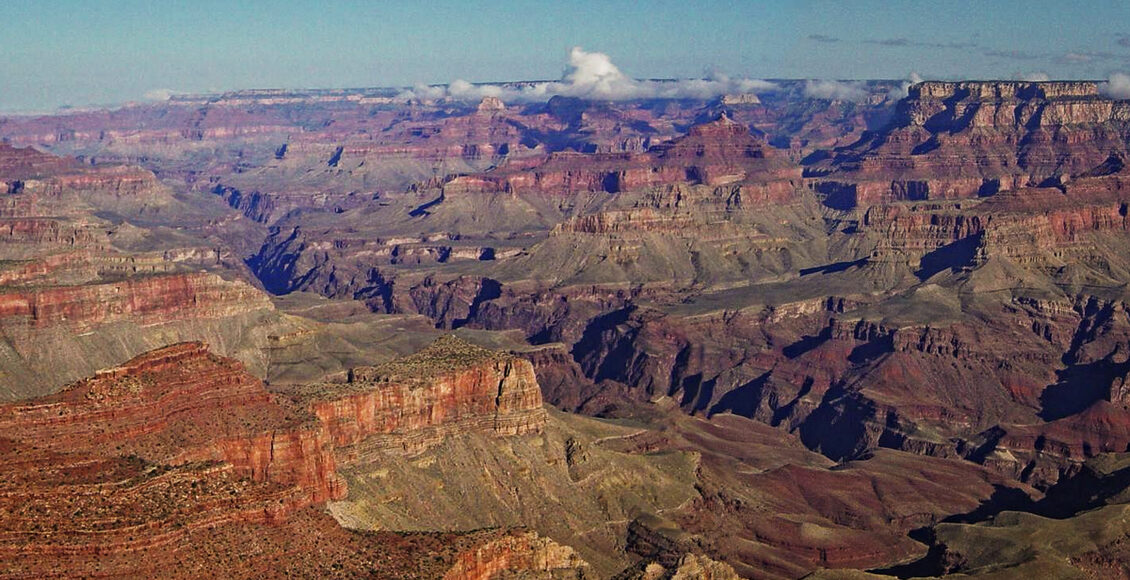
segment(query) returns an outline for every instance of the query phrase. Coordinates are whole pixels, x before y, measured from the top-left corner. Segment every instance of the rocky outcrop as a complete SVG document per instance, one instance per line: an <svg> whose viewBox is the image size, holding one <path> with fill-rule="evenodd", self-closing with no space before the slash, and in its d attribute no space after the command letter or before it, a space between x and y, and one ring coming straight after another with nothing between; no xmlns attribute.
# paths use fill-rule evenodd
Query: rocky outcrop
<svg viewBox="0 0 1130 580"><path fill-rule="evenodd" d="M558 544L550 539L541 537L535 532L510 533L496 540L485 543L459 555L454 566L443 575L443 580L489 580L503 576L510 578L586 578L587 564L572 548Z"/></svg>
<svg viewBox="0 0 1130 580"><path fill-rule="evenodd" d="M797 178L800 173L791 168L763 143L750 134L748 128L723 116L718 120L694 126L685 136L654 146L643 154L621 153L597 154L557 153L537 164L527 161L501 166L497 170L475 175L454 177L442 185L445 194L452 195L469 192L533 192L560 194L582 191L617 193L655 186L689 183L713 186L747 181L760 184ZM786 185L779 185L782 190L791 189Z"/></svg>
<svg viewBox="0 0 1130 580"><path fill-rule="evenodd" d="M183 343L141 355L122 365L70 385L57 395L4 407L0 419L0 437L26 442L60 453L72 452L99 455L132 455L157 464L181 465L205 461L220 461L231 465L236 475L260 482L274 482L297 487L308 498L297 507L344 496L345 489L337 478L328 431L311 416L274 399L257 379L248 374L240 363L210 354L202 343Z"/></svg>
<svg viewBox="0 0 1130 580"><path fill-rule="evenodd" d="M245 566L254 561L244 550L247 538L292 554L291 567L309 571L343 564L326 561L326 541L366 553L378 549L402 554L369 567L392 576L412 558L426 558L438 568L406 565L412 574L457 579L491 578L498 572L584 576L587 565L573 550L531 532L451 534L437 542L387 534L351 535L308 507L346 497L346 485L337 472L335 445L353 445L369 434L345 430L343 417L327 417L318 401L271 394L236 361L212 354L199 342L178 344L153 351L68 386L55 395L0 407L0 521L6 533L0 539L0 571L13 574L46 569L76 571L100 569L118 574L135 574L148 569L150 559L125 556L170 554L202 566L229 552ZM401 422L397 434L416 441L411 431L446 425L451 433L482 429L502 436L539 431L546 419L530 363L473 347L449 338L413 357L353 373L363 381L397 381L419 395L441 397L427 404L429 416ZM475 414L491 406L486 424ZM288 535L311 539L295 543L281 540ZM402 409L385 408L384 416L397 415Z"/></svg>
<svg viewBox="0 0 1130 580"><path fill-rule="evenodd" d="M246 192L232 186L216 185L212 192L219 196L233 208L238 210L247 217L261 223L271 223L293 211L306 210L339 212L361 206L372 196L354 192L337 195L319 191L266 191L254 190Z"/></svg>
<svg viewBox="0 0 1130 580"><path fill-rule="evenodd" d="M1094 82L1060 82L1042 83L997 81L993 82L927 82L910 87L908 98L900 102L890 126L865 136L830 161L814 164L805 171L833 207L846 208L890 201L974 198L1080 175L1102 164L1113 152L1126 153L1125 141L1130 121L1130 105L1101 96Z"/></svg>
<svg viewBox="0 0 1130 580"><path fill-rule="evenodd" d="M79 331L85 331L100 325L126 320L146 325L159 324L187 318L199 319L228 317L271 307L268 297L244 283L226 281L214 274L194 273L131 278L121 282L0 292L0 326L20 325L35 328L64 325Z"/></svg>
<svg viewBox="0 0 1130 580"><path fill-rule="evenodd" d="M376 367L362 367L351 369L348 383L319 385L304 390L303 395L316 415L328 426L335 446L345 449L338 454L347 462L360 460L370 450L381 449L410 454L419 452L443 440L446 436L466 430L493 432L499 435L519 435L540 432L546 422L540 390L531 364L526 360L476 347L448 335L414 355Z"/></svg>

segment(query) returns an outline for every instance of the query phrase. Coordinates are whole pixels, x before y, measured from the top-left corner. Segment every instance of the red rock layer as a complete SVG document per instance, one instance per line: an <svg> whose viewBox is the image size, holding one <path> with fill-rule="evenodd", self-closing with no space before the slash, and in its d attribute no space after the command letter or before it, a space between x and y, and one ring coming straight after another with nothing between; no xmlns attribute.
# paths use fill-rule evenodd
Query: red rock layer
<svg viewBox="0 0 1130 580"><path fill-rule="evenodd" d="M330 516L315 508L291 510L287 489L232 476L231 470L209 466L188 466L171 470L147 468L144 464L126 461L97 463L73 454L49 457L21 448L17 464L0 459L0 490L0 519L5 529L0 535L0 576L11 578L136 577L188 578L363 577L392 580L434 580L454 570L459 574L484 551L497 555L497 546L512 546L505 571L544 571L545 555L561 550L547 540L522 542L523 533L492 530L467 533L434 533L354 532L341 528ZM29 470L53 474L41 480L17 482L25 488L13 493L13 482ZM11 458L5 442L0 442L0 457Z"/></svg>
<svg viewBox="0 0 1130 580"><path fill-rule="evenodd" d="M692 127L687 135L653 147L646 153L610 153L602 154L556 153L541 162L531 159L502 166L497 170L480 174L456 177L443 184L444 193L475 192L534 192L555 193L631 191L651 186L694 183L714 186L745 181L761 184L798 178L800 171L791 167L762 142L750 134L748 128L723 116L720 120Z"/></svg>
<svg viewBox="0 0 1130 580"><path fill-rule="evenodd" d="M1094 234L1126 232L1130 227L1127 214L1127 181L1125 173L1105 177L1076 179L1057 188L1025 188L995 195L985 200L925 202L875 205L867 208L860 229L879 233L881 237L870 261L906 261L915 268L923 255L962 240L974 241L976 248L973 265L992 257L1004 257L1022 265L1050 264L1072 253L1085 260L1094 250Z"/></svg>
<svg viewBox="0 0 1130 580"><path fill-rule="evenodd" d="M1095 82L963 82L959 83L927 82L910 87L909 97L901 102L890 127L868 135L827 163L818 163L807 171L817 189L830 197L832 205L846 208L889 201L970 198L1039 184L1051 179L1081 175L1102 164L1114 152L1126 153L1126 137L1130 132L1130 104L1100 96Z"/></svg>
<svg viewBox="0 0 1130 580"><path fill-rule="evenodd" d="M295 486L308 496L299 506L344 496L345 488L336 476L329 432L308 414L275 400L238 362L213 355L200 343L183 343L140 355L124 364L68 386L58 394L28 402L0 407L0 437L32 443L46 450L108 456L133 455L155 463L177 465L206 461L221 461L232 465L236 474L260 482L274 482Z"/></svg>
<svg viewBox="0 0 1130 580"><path fill-rule="evenodd" d="M419 353L383 366L355 368L350 372L350 383L343 385L323 385L305 394L314 413L329 427L335 447L357 446L385 448L410 453L417 452L440 441L448 434L469 430L493 432L500 435L516 435L541 432L546 422L540 391L532 365L524 359L481 349L449 335ZM346 449L342 455L347 461L358 459L359 449Z"/></svg>
<svg viewBox="0 0 1130 580"><path fill-rule="evenodd" d="M585 563L571 547L559 545L547 538L540 538L536 532L527 532L507 535L494 541L488 542L459 555L450 570L443 576L443 580L490 580L507 571L518 570L533 572L549 572L566 569L572 571L585 567Z"/></svg>
<svg viewBox="0 0 1130 580"><path fill-rule="evenodd" d="M80 194L86 198L97 196L113 200L144 201L160 201L163 197L163 188L151 172L136 167L114 166L96 167L82 166L73 160L40 152L30 148L16 148L6 144L0 144L0 189L9 196L4 202L9 207L21 204L24 211L10 210L3 212L18 216L30 216L37 203L53 206L52 213L59 215L73 213L73 208L57 204L57 198Z"/></svg>
<svg viewBox="0 0 1130 580"><path fill-rule="evenodd" d="M30 147L20 148L15 147L5 142L0 142L0 179L9 183L44 175L48 175L75 168L75 163L56 156L41 152Z"/></svg>
<svg viewBox="0 0 1130 580"><path fill-rule="evenodd" d="M36 328L61 325L84 329L107 323L126 320L142 324L156 324L173 320L224 317L270 307L269 298L246 284L226 281L214 274L193 273L185 274L159 275L131 278L118 282L0 292L0 325L15 325Z"/></svg>
<svg viewBox="0 0 1130 580"><path fill-rule="evenodd" d="M73 384L56 395L0 407L0 575L19 577L91 575L155 575L187 578L213 574L247 577L285 573L305 576L347 572L386 578L485 579L505 570L542 572L586 566L574 551L531 533L416 534L357 534L340 529L328 516L305 508L345 496L346 488L335 470L334 439L348 439L339 422L328 424L291 400L272 395L236 361L210 354L202 343L182 343L153 351ZM414 372L424 362L450 365L453 373L401 378L419 394L441 397L427 404L432 422L462 429L479 427L472 413L483 412L493 431L508 434L538 430L545 417L529 363L443 341L422 354L382 367L389 372ZM405 422L401 433L416 426Z"/></svg>

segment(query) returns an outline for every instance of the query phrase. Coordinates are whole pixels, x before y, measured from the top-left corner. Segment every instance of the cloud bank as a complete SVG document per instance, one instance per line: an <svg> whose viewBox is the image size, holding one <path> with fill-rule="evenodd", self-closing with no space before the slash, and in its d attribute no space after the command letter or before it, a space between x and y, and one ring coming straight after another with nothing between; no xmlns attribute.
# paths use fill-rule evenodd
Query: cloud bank
<svg viewBox="0 0 1130 580"><path fill-rule="evenodd" d="M1130 99L1130 75L1122 73L1115 73L1109 76L1108 82L1100 84L1099 91L1104 95L1116 99Z"/></svg>
<svg viewBox="0 0 1130 580"><path fill-rule="evenodd" d="M147 91L143 96L144 99L152 101L168 101L176 92L171 89L165 88L158 88Z"/></svg>
<svg viewBox="0 0 1130 580"><path fill-rule="evenodd" d="M827 80L810 80L805 83L803 92L806 97L816 99L850 101L860 101L866 98L868 94L862 83L858 82Z"/></svg>
<svg viewBox="0 0 1130 580"><path fill-rule="evenodd" d="M569 64L560 81L524 84L508 87L496 85L476 85L461 79L444 86L418 86L399 95L404 99L436 100L444 98L463 101L476 101L486 97L495 97L507 102L523 102L544 101L554 96L567 96L610 101L654 98L689 99L707 99L725 94L769 92L778 89L777 85L767 81L752 79L735 79L723 74L715 73L704 79L686 79L667 81L639 80L625 75L605 53L589 52L575 46L570 53Z"/></svg>
<svg viewBox="0 0 1130 580"><path fill-rule="evenodd" d="M906 79L897 87L891 89L888 94L888 98L892 100L900 100L907 97L910 86L923 82L924 79L916 72L911 72Z"/></svg>

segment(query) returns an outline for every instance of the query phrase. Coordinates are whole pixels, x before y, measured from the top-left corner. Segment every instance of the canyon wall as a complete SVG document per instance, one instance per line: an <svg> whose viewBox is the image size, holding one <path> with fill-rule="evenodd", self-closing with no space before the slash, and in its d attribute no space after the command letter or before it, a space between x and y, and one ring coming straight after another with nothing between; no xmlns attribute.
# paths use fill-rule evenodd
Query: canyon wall
<svg viewBox="0 0 1130 580"><path fill-rule="evenodd" d="M310 399L311 409L328 427L336 447L354 447L341 453L347 463L378 449L412 454L437 443L447 436L466 430L492 432L499 435L519 435L542 432L545 422L545 412L541 405L541 393L531 364L526 360L476 347L447 335L416 354L376 367L362 367L351 369L348 383L316 385L303 390L303 396Z"/></svg>
<svg viewBox="0 0 1130 580"><path fill-rule="evenodd" d="M420 557L441 565L422 577L489 578L503 571L581 573L586 564L573 550L531 533L449 534L445 540L419 542L392 533L361 535L346 531L310 507L346 497L346 484L338 474L334 447L359 444L367 435L387 435L391 430L362 420L363 432L343 430L344 418L326 412L340 409L340 400L328 402L269 393L238 361L211 354L203 344L194 341L157 349L72 384L53 396L0 406L0 523L6 531L0 542L0 571L22 575L60 569L131 575L172 557L199 567L222 555L265 569L280 569L246 549L248 533L275 553L291 553L289 565L310 572L332 565L321 542L338 542L359 554L407 552L383 563L382 570L392 571ZM428 412L391 429L407 440L418 440L412 432L445 425L450 436L479 431L510 435L539 432L546 419L530 363L446 339L421 354L383 367L401 372L429 371L425 363L445 364L450 373L425 376L385 375L412 385ZM370 388L381 389L373 369L358 369ZM397 415L402 409L385 407L378 414ZM296 544L279 539L288 536L306 538Z"/></svg>

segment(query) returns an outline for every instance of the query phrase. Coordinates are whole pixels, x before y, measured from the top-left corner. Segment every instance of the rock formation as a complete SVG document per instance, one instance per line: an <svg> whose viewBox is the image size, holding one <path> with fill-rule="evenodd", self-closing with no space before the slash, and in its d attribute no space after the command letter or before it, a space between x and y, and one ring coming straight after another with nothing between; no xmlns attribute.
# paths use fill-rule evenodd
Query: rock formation
<svg viewBox="0 0 1130 580"><path fill-rule="evenodd" d="M523 534L511 534L481 545L458 556L455 563L444 576L442 580L489 580L497 577L505 571L521 571L519 577L530 578L541 572L559 579L566 573L575 578L585 578L586 563L570 547L558 545L551 540L539 537L536 533L530 532Z"/></svg>
<svg viewBox="0 0 1130 580"><path fill-rule="evenodd" d="M226 353L235 354L245 347L244 338L266 333L265 327L284 323L273 315L269 297L238 278L239 274L229 252L194 239L189 242L159 232L163 212L183 210L168 189L146 170L113 165L89 167L72 160L0 144L0 180L8 184L0 224L0 325L4 338L0 346L8 363L0 370L0 400L48 393L99 368L177 340L206 338L220 344ZM144 222L146 227L134 226L129 220Z"/></svg>
<svg viewBox="0 0 1130 580"><path fill-rule="evenodd" d="M813 177L814 187L826 196L826 203L834 207L845 208L887 201L974 198L1028 186L1048 184L1083 174L1104 162L1113 153L1125 153L1130 105L1101 96L1095 82L924 82L911 87L908 98L900 102L890 126L863 136L859 142L836 153L833 159L808 167L805 174Z"/></svg>
<svg viewBox="0 0 1130 580"><path fill-rule="evenodd" d="M281 566L303 574L373 565L376 552L388 553L378 571L397 578L404 567L421 576L460 579L490 578L503 571L538 573L569 570L581 575L587 564L569 548L531 533L476 533L405 545L412 538L389 533L364 535L349 533L309 507L346 496L347 488L337 472L334 448L341 436L339 420L325 420L288 397L270 393L236 361L214 355L201 343L182 343L153 351L73 384L55 395L0 407L0 469L4 473L0 506L0 551L4 574L80 573L147 574L158 570L159 563L180 560L188 565L173 574L190 576L221 558L239 559L240 565L227 573L243 577L280 567L275 558L287 553L290 562ZM529 362L494 356L447 338L421 355L385 367L409 372L425 363L445 363L458 372L490 374L491 384L480 382L513 415L516 405L534 405L526 413L545 422ZM431 401L436 420L461 411L467 419L457 425L465 431L478 429L472 408L458 408L457 401L441 398ZM504 435L541 427L526 421L519 425L500 412L489 416ZM435 561L435 575L414 568L414 558ZM418 390L436 394L425 385L445 378L412 377ZM407 435L420 426L404 424L400 431ZM528 399L510 388L532 392ZM292 543L286 535L307 539Z"/></svg>
<svg viewBox="0 0 1130 580"><path fill-rule="evenodd" d="M792 189L787 183L788 178L799 177L799 173L775 156L775 152L750 134L748 128L731 120L723 114L719 119L692 127L687 135L655 146L642 154L592 154L558 153L537 164L530 160L513 163L479 175L457 176L443 184L444 195L472 192L510 192L571 193L580 191L617 193L651 186L690 182L713 186L749 181L764 189L764 196L788 197ZM773 180L780 182L775 186L763 183Z"/></svg>
<svg viewBox="0 0 1130 580"><path fill-rule="evenodd" d="M238 362L210 354L202 343L182 343L140 355L121 366L109 369L70 385L54 396L5 406L0 424L0 437L26 442L46 452L136 457L148 463L174 466L211 461L228 463L234 474L258 482L272 482L292 486L306 499L296 500L292 509L344 496L345 488L337 478L329 432L309 414L271 396L257 379L248 374Z"/></svg>
<svg viewBox="0 0 1130 580"><path fill-rule="evenodd" d="M271 445L253 421L222 445L183 435L191 450L160 453L159 436L201 416L189 397L96 415L53 401L96 426L119 420L139 465L95 455L131 483L147 473L169 489L203 480L205 505L240 485L252 509L214 531L189 523L185 537L215 542L247 531L292 556L295 573L318 573L308 545L279 538L307 525L356 555L321 545L346 570L365 570L369 541L278 497L326 500L333 515L354 528L427 530L439 518L460 535L379 536L392 545L423 544L441 557L427 571L479 577L516 562L536 576L575 574L539 564L576 555L544 538L570 545L599 573L667 578L685 574L796 578L822 567L874 569L924 558L933 573L985 571L979 545L1006 545L1010 561L1030 553L1099 575L1117 568L1120 503L1076 505L1053 524L1031 503L1083 481L1097 458L1130 446L1127 193L1128 111L1089 82L926 82L895 103L896 83L859 83L860 101L812 98L801 83L785 81L772 93L702 102L660 100L604 103L559 96L541 105L418 99L402 103L379 91L262 91L181 100L114 111L5 121L0 132L14 142L79 155L71 160L20 148L0 147L0 351L7 399L29 398L168 342L204 338L278 384L255 393L238 372L216 373L252 416L285 408ZM416 346L454 329L514 354L489 353L448 338L399 363L371 364L409 348L377 344L395 332ZM98 453L82 446L106 436L59 424L44 408L41 429L59 429L58 444L35 453ZM280 471L331 460L357 495L341 498L329 475L285 476L262 457L274 444ZM627 432L542 410L542 397L559 408L624 420ZM1065 534L1095 539L1043 553L1026 547ZM109 373L82 383L110 392L140 388ZM540 535L475 536L470 529L526 526ZM187 501L191 523L228 514ZM124 418L132 414L164 427L148 435ZM252 273L270 293L293 295L271 299L239 279ZM933 529L932 552L906 535ZM333 298L332 306L308 306L306 292ZM234 550L249 561L247 573L264 569L261 557ZM189 562L202 554L170 540Z"/></svg>
<svg viewBox="0 0 1130 580"><path fill-rule="evenodd" d="M532 365L524 359L480 348L448 334L415 354L375 367L354 368L349 372L349 383L316 385L304 388L303 397L308 398L313 411L329 428L335 447L354 446L392 448L407 453L418 452L441 441L448 434L469 430L494 432L499 435L519 435L541 432L545 422L545 413ZM364 451L346 452L347 457Z"/></svg>

